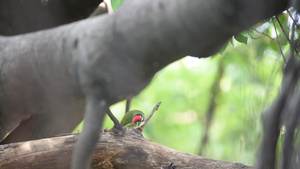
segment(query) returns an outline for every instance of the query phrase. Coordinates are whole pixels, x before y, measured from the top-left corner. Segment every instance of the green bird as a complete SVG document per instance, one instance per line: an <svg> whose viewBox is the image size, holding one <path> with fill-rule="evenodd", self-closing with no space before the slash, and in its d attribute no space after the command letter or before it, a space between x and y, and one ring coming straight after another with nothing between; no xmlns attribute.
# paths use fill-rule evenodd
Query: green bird
<svg viewBox="0 0 300 169"><path fill-rule="evenodd" d="M142 131L144 130L140 127L144 124L145 117L144 119L144 113L142 111L136 110L132 110L128 112L127 112L122 119L120 123L121 124L127 128L128 129L136 128Z"/></svg>

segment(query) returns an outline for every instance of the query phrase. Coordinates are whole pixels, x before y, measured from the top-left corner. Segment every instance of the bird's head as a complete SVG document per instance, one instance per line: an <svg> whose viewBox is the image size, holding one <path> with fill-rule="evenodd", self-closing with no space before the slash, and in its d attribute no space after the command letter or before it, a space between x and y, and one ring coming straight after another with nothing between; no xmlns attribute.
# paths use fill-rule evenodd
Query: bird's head
<svg viewBox="0 0 300 169"><path fill-rule="evenodd" d="M134 123L139 127L141 127L143 125L144 121L144 116L141 114L135 114L132 119L133 124Z"/></svg>
<svg viewBox="0 0 300 169"><path fill-rule="evenodd" d="M144 124L145 119L144 114L142 111L136 110L132 110L128 112L127 112L122 119L120 123L125 126L125 127L129 129L134 128L136 128L142 131L144 130L140 127Z"/></svg>

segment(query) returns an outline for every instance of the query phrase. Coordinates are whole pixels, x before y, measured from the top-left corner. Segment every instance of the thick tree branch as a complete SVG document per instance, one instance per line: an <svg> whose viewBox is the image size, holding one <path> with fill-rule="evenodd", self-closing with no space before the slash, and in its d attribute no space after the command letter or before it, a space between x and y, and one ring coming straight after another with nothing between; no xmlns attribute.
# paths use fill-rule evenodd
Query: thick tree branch
<svg viewBox="0 0 300 169"><path fill-rule="evenodd" d="M120 135L115 135L111 132L102 132L93 157L92 164L93 168L138 169L157 169L166 168L171 163L178 168L184 168L191 169L195 168L204 169L226 169L230 168L235 169L249 169L253 168L237 163L232 163L215 160L210 159L181 152L152 142L144 138L138 130L126 130L126 132ZM77 139L77 135L73 136L64 136L11 144L3 145L0 146L0 169L23 168L29 168L68 169L69 167L71 156L75 143Z"/></svg>
<svg viewBox="0 0 300 169"><path fill-rule="evenodd" d="M93 94L106 99L108 104L112 104L140 91L148 84L155 73L168 64L188 54L200 56L208 56L218 51L225 41L233 35L285 9L287 2L278 0L256 1L250 0L237 3L225 1L186 1L163 0L147 1L132 0L126 2L114 14L96 17L54 29L30 34L12 37L0 37L1 91L0 138L22 121L29 118L28 126L38 126L35 132L40 134L29 137L36 139L69 132L79 123L83 116L84 95ZM18 133L33 133L25 127Z"/></svg>
<svg viewBox="0 0 300 169"><path fill-rule="evenodd" d="M285 68L284 73L284 78L282 88L277 98L274 102L264 114L263 117L263 129L264 133L263 136L260 150L256 165L258 169L271 169L275 168L276 148L279 134L282 123L281 119L285 114L291 114L286 112L285 108L290 110L289 105L290 98L294 98L293 96L294 90L300 75L299 66L300 66L300 62L294 58L290 57ZM289 125L288 129L291 127ZM290 132L292 131L287 131Z"/></svg>
<svg viewBox="0 0 300 169"><path fill-rule="evenodd" d="M131 0L125 2L113 15L104 15L52 29L13 37L0 37L0 75L0 109L0 137L3 137L20 123L26 120L28 125L17 127L11 134L7 142L14 142L47 137L69 132L81 121L86 103L85 98L96 98L95 102L104 102L107 107L112 104L138 93L148 84L156 72L168 64L187 55L206 57L217 52L227 39L245 29L287 8L287 2L283 0L262 0L228 1L224 0L216 1L149 0ZM94 135L99 121L103 121L103 116L99 115L99 119L85 126L93 126ZM92 119L92 113L85 112L86 118ZM98 105L92 104L91 110L96 110ZM84 127L83 131L91 131ZM97 113L104 113L104 110Z"/></svg>
<svg viewBox="0 0 300 169"><path fill-rule="evenodd" d="M97 7L103 0L35 0L17 1L13 0L13 1L0 0L0 35L13 35L36 31L53 27L83 19L87 18Z"/></svg>

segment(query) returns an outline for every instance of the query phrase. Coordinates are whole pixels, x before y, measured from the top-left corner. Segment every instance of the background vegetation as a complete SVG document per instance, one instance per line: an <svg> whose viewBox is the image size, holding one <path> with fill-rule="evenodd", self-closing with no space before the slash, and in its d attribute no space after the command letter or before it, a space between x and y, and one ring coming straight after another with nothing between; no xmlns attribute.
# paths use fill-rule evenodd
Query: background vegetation
<svg viewBox="0 0 300 169"><path fill-rule="evenodd" d="M209 58L199 58L187 56L187 57L171 64L156 74L150 85L132 100L131 109L138 109L143 111L147 116L158 101L163 101L160 107L146 127L143 133L146 138L163 145L182 151L193 154L200 154L200 147L204 145L201 155L215 159L243 163L249 165L254 165L262 135L262 126L261 117L262 113L276 97L281 85L282 70L284 65L284 55L287 55L289 47L285 33L290 33L290 13L284 13L279 16L258 25L254 28L246 31L242 34L234 37L228 42L220 52ZM112 106L111 110L120 120L124 114L125 110L125 100ZM207 126L207 116L211 105L213 107L210 126L207 134L208 138L207 144L203 144L202 140L205 135L205 129ZM103 128L110 128L114 125L107 117ZM123 1L112 1L115 9ZM76 131L80 130L81 125L75 130ZM298 29L297 38L299 34L299 30Z"/></svg>

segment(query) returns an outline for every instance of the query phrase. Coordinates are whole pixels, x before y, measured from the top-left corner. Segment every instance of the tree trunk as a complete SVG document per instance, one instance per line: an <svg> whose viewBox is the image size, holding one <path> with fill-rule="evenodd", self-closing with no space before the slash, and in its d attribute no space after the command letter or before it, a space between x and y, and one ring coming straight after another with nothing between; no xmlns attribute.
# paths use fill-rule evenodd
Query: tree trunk
<svg viewBox="0 0 300 169"><path fill-rule="evenodd" d="M92 168L146 169L176 168L188 168L193 169L197 168L202 169L229 169L250 169L252 168L239 163L233 163L215 160L182 152L166 147L150 141L144 138L139 130L134 129L132 130L127 130L123 133L119 135L115 135L110 131L105 130L102 132L93 156ZM38 169L42 168L47 169L68 169L70 164L71 156L75 143L77 139L77 135L68 135L66 136L56 137L17 143L13 143L0 146L0 169L7 169L18 168L29 169Z"/></svg>

